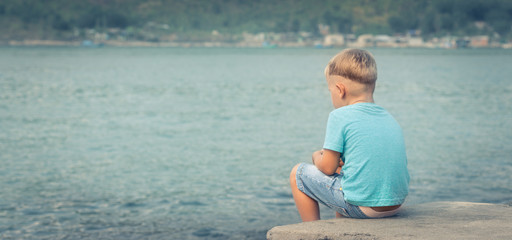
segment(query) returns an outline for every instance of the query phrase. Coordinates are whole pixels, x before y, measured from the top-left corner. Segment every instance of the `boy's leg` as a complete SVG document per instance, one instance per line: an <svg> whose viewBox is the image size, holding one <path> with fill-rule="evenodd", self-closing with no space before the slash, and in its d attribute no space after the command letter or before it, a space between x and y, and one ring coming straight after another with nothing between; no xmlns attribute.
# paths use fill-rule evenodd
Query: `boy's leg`
<svg viewBox="0 0 512 240"><path fill-rule="evenodd" d="M292 170L290 176L290 182L293 196L299 213L303 222L310 221L320 220L320 214L318 202L308 196L304 193L298 189L296 181L296 175L297 169L300 164L297 164Z"/></svg>

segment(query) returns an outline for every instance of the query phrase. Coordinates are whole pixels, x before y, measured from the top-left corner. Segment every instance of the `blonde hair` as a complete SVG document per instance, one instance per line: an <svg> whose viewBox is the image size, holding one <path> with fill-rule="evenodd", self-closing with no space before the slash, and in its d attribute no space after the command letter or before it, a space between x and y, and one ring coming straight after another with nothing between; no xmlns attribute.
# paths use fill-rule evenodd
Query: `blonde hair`
<svg viewBox="0 0 512 240"><path fill-rule="evenodd" d="M368 51L359 49L345 49L332 58L329 62L326 68L326 75L337 75L365 85L370 88L374 88L377 77L377 68L375 60L373 56Z"/></svg>

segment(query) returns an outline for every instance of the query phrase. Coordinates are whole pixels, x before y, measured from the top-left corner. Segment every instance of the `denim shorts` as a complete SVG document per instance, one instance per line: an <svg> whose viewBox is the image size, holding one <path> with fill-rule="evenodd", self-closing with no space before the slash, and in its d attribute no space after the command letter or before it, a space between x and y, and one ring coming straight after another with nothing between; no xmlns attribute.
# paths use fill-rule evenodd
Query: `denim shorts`
<svg viewBox="0 0 512 240"><path fill-rule="evenodd" d="M349 203L345 201L343 192L341 186L341 179L343 175L341 174L326 175L319 170L314 165L302 163L297 169L296 176L296 181L298 189L310 197L332 209L339 213L345 217L364 219L370 218L364 214L358 206Z"/></svg>

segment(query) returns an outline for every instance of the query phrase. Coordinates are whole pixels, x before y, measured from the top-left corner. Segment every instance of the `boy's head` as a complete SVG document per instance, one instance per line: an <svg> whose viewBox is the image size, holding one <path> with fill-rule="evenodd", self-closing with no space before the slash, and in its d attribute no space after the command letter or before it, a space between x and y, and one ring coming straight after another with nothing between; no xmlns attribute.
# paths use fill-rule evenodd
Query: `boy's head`
<svg viewBox="0 0 512 240"><path fill-rule="evenodd" d="M336 108L352 104L356 102L373 102L373 94L377 77L377 70L376 63L373 57L368 51L357 49L345 49L332 58L325 69L325 73L332 99L333 104Z"/></svg>
<svg viewBox="0 0 512 240"><path fill-rule="evenodd" d="M325 70L326 76L330 76L334 75L339 76L364 85L373 92L377 78L377 68L376 63L372 55L368 51L359 49L345 49L332 58L329 62Z"/></svg>

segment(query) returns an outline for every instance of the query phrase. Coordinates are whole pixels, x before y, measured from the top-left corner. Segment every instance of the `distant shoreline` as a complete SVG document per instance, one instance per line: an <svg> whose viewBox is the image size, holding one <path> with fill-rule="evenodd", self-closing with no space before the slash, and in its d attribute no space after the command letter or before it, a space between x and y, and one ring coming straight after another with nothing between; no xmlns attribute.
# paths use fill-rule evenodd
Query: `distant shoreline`
<svg viewBox="0 0 512 240"><path fill-rule="evenodd" d="M0 42L0 46L20 46L33 47L40 46L57 47L61 46L66 47L101 47L105 46L112 47L179 47L183 48L196 47L204 47L208 48L223 47L258 48L273 48L277 47L282 48L339 48L350 47L363 48L367 47L388 48L430 48L435 49L444 48L448 49L459 48L472 48L495 49L512 49L512 43L474 47L472 46L459 47L452 45L447 46L440 44L434 44L430 42L415 45L390 43L372 42L362 44L358 42L331 46L315 45L296 42L277 42L270 44L262 42L243 42L245 41L235 42L205 41L189 42L161 42L139 41L130 41L110 40L97 42L87 41L42 40L32 39L28 40L13 40Z"/></svg>

